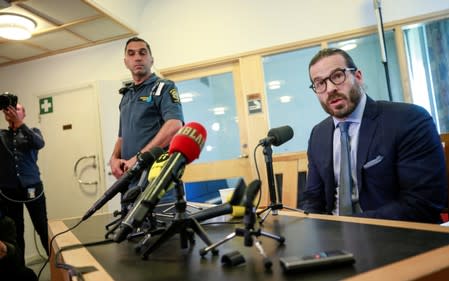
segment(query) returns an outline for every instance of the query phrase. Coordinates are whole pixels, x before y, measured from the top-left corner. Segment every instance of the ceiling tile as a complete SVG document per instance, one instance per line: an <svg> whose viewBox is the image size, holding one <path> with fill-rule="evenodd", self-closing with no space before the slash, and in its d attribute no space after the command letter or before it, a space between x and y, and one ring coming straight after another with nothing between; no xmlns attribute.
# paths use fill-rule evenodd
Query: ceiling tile
<svg viewBox="0 0 449 281"><path fill-rule="evenodd" d="M32 56L36 56L45 53L45 50L44 50L21 43L13 42L7 42L9 43L0 44L0 56L13 59L21 59L26 58Z"/></svg>
<svg viewBox="0 0 449 281"><path fill-rule="evenodd" d="M103 18L91 21L90 21L72 26L67 28L68 29L90 40L95 41L102 40L109 37L113 37L129 33L129 30L126 29L121 25L111 19L106 18Z"/></svg>
<svg viewBox="0 0 449 281"><path fill-rule="evenodd" d="M89 4L88 0L28 0L26 1L14 1L11 7L1 10L1 12L12 12L27 16L35 20L38 26L33 33L33 37L24 41L12 41L0 38L0 67L53 55L116 40L127 38L134 36L136 32L128 27L112 15L101 10Z"/></svg>
<svg viewBox="0 0 449 281"><path fill-rule="evenodd" d="M9 13L13 13L23 15L32 19L35 21L37 26L35 31L33 32L39 32L45 29L51 28L56 26L56 25L50 22L49 22L33 13L25 9L18 6L11 6L9 7L0 11L2 12Z"/></svg>
<svg viewBox="0 0 449 281"><path fill-rule="evenodd" d="M55 51L56 50L69 48L88 43L90 41L84 40L69 31L63 30L56 30L56 31L43 34L32 38L28 40L29 44L40 46L46 49Z"/></svg>
<svg viewBox="0 0 449 281"><path fill-rule="evenodd" d="M97 10L82 1L76 0L28 0L22 4L37 11L45 11L46 15L50 15L51 19L61 24L72 22L83 18L90 17L100 14Z"/></svg>

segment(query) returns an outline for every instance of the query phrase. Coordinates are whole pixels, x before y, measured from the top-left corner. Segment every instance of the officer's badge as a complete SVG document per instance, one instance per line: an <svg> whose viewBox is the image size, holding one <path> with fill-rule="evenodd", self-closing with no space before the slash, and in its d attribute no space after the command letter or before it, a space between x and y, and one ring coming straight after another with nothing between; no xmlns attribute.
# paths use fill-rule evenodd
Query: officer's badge
<svg viewBox="0 0 449 281"><path fill-rule="evenodd" d="M152 97L151 95L149 96L141 96L139 97L139 101L145 102L149 102L148 103L152 101Z"/></svg>
<svg viewBox="0 0 449 281"><path fill-rule="evenodd" d="M180 99L179 94L177 90L177 89L174 88L170 90L169 93L173 103L180 103Z"/></svg>

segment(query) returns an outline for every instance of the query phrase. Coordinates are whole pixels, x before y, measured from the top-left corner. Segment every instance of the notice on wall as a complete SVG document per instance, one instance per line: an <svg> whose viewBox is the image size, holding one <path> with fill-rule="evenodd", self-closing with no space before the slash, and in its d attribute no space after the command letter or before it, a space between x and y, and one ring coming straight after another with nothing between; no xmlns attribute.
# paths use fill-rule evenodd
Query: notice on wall
<svg viewBox="0 0 449 281"><path fill-rule="evenodd" d="M256 93L255 94L251 94L247 95L248 110L249 114L261 113L262 111L261 93Z"/></svg>

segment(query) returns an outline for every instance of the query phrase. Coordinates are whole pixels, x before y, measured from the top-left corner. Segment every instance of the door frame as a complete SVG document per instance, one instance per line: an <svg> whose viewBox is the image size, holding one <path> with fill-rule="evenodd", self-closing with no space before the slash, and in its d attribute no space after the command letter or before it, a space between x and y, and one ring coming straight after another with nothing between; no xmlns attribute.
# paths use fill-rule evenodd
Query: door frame
<svg viewBox="0 0 449 281"><path fill-rule="evenodd" d="M39 126L41 127L42 119L40 112L40 107L39 100L46 97L53 97L63 95L75 91L86 89L90 89L92 95L92 99L95 104L91 106L94 108L93 113L95 120L91 121L96 123L95 130L99 136L96 139L96 149L95 154L98 155L98 159L96 160L98 179L97 189L98 187L97 197L95 200L99 198L104 192L106 188L105 185L105 178L104 155L102 141L103 136L102 136L100 115L99 112L99 98L96 85L94 82L88 82L74 85L67 87L56 89L50 90L45 92L39 93L35 96L36 107L38 108L37 114L38 114L37 118ZM73 172L73 166L66 168ZM47 205L50 203L47 198ZM46 138L44 135L44 139Z"/></svg>

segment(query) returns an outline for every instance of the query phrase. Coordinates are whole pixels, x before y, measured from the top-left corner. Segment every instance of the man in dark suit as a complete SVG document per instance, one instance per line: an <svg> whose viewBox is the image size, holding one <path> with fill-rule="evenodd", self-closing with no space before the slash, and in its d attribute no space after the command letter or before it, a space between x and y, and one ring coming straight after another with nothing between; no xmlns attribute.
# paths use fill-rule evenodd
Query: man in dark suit
<svg viewBox="0 0 449 281"><path fill-rule="evenodd" d="M345 51L338 49L323 49L313 57L309 65L309 73L312 83L311 87L316 94L323 108L330 116L314 127L310 136L308 148L308 176L302 206L308 212L346 215L374 218L436 223L440 222L440 213L447 203L447 179L445 168L444 156L440 139L431 116L421 107L411 104L372 100L364 91L362 73L357 67L350 56ZM349 140L350 148L347 154L350 161L348 176L350 182L349 197L350 211L346 213L339 203L345 201L338 194L344 194L343 188L340 189L340 182L347 182L340 177L340 169L343 150L340 139L342 122L349 123Z"/></svg>

